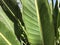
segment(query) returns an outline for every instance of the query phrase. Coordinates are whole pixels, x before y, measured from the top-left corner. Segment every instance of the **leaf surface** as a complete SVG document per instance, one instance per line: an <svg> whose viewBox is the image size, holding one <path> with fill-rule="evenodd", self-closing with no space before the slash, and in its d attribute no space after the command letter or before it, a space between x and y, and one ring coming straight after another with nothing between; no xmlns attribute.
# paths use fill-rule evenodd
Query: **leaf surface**
<svg viewBox="0 0 60 45"><path fill-rule="evenodd" d="M1 6L0 7L0 45L20 45L20 44L14 32L14 25L12 21L7 17Z"/></svg>

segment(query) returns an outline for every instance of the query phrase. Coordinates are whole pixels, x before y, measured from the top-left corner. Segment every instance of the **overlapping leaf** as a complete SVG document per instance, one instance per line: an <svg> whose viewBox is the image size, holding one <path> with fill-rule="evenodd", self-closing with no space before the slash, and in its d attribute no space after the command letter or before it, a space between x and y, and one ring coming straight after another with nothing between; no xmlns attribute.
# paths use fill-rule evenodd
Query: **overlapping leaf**
<svg viewBox="0 0 60 45"><path fill-rule="evenodd" d="M26 27L27 35L29 41L31 45L43 45L44 44L42 34L41 26L40 19L38 13L37 5L36 4L36 0L20 0L22 1L23 9L22 8L23 14L22 14L24 22Z"/></svg>

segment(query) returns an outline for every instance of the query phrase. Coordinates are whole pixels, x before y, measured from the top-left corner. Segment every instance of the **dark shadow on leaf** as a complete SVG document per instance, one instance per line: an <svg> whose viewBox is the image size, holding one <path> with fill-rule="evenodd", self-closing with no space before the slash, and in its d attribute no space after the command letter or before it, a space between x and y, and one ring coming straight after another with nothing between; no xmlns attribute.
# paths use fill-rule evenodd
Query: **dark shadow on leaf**
<svg viewBox="0 0 60 45"><path fill-rule="evenodd" d="M9 7L14 14L15 16L13 16L6 6L4 5L4 3L1 1L2 4L1 4L2 7L5 12L9 18L14 23L14 31L15 31L15 34L17 38L21 42L21 40L24 41L24 43L26 43L26 45L29 45L29 43L28 43L27 35L25 34L25 32L23 31L23 29L19 23L18 20L21 22L22 26L24 26L25 27L24 23L22 18L22 15L19 8L18 5L12 2L11 0L5 0L5 2ZM22 35L24 35L22 36ZM25 36L23 37L23 36Z"/></svg>

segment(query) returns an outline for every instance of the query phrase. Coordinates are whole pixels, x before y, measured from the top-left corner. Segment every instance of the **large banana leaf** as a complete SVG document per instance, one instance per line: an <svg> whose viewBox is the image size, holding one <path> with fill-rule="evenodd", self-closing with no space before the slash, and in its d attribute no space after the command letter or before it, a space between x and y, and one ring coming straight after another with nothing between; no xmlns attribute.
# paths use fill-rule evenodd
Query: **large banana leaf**
<svg viewBox="0 0 60 45"><path fill-rule="evenodd" d="M51 11L48 4L48 0L21 0L22 2L23 7L22 12L23 10L22 14L23 20L25 24L26 28L27 36L30 44L33 45L54 45L54 31L53 24L52 20L53 22L52 17ZM44 36L44 41L43 39Z"/></svg>
<svg viewBox="0 0 60 45"><path fill-rule="evenodd" d="M40 19L38 12L37 5L36 4L36 0L21 0L22 2L23 7L22 12L23 10L22 14L23 12L22 16L26 27L27 36L29 41L31 45L44 45L43 39L41 26Z"/></svg>
<svg viewBox="0 0 60 45"><path fill-rule="evenodd" d="M1 7L0 5L0 45L20 45L20 44L14 32L14 26L13 22L9 19Z"/></svg>

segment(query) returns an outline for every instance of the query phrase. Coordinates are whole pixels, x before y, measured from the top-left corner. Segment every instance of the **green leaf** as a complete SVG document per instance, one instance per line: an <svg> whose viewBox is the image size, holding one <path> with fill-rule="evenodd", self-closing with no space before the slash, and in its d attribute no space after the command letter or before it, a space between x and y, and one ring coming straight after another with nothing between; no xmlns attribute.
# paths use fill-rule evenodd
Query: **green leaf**
<svg viewBox="0 0 60 45"><path fill-rule="evenodd" d="M58 11L57 21L57 25L58 33L58 40L59 42L58 43L60 44L60 13L58 9Z"/></svg>
<svg viewBox="0 0 60 45"><path fill-rule="evenodd" d="M59 28L60 24L60 12L58 11L57 23L57 27Z"/></svg>
<svg viewBox="0 0 60 45"><path fill-rule="evenodd" d="M14 33L5 26L5 24L2 24L4 23L0 21L0 45L4 45L2 44L7 45L20 45Z"/></svg>
<svg viewBox="0 0 60 45"><path fill-rule="evenodd" d="M52 16L50 8L48 4L48 0L21 0L22 2L23 7L22 12L23 10L22 14L23 20L25 24L26 28L27 36L30 44L33 45L54 45L54 38L55 36L53 24ZM43 39L44 39L44 40L43 41Z"/></svg>
<svg viewBox="0 0 60 45"><path fill-rule="evenodd" d="M54 27L53 20L51 12L51 10L48 4L48 0L45 0L41 1L43 0L38 0L39 14L40 12L41 23L43 32L44 44L45 45L54 45L55 37Z"/></svg>
<svg viewBox="0 0 60 45"><path fill-rule="evenodd" d="M22 2L23 9L21 10L23 11L22 14L23 20L25 24L26 28L27 36L30 44L33 45L43 45L44 44L43 39L42 31L41 26L40 19L37 7L36 2L37 4L36 0L21 0Z"/></svg>
<svg viewBox="0 0 60 45"><path fill-rule="evenodd" d="M14 25L12 21L7 17L5 13L1 7L0 5L0 45L20 45L20 44L14 32Z"/></svg>

